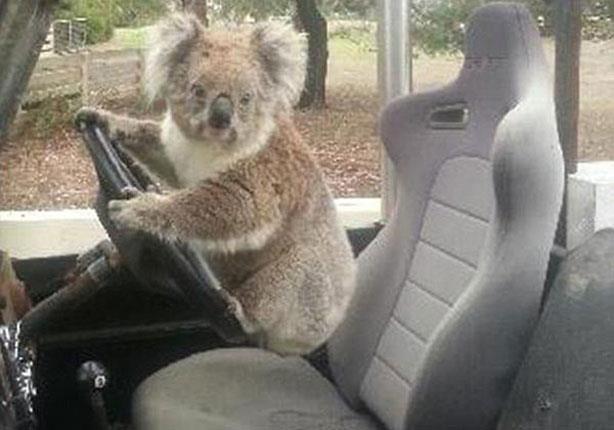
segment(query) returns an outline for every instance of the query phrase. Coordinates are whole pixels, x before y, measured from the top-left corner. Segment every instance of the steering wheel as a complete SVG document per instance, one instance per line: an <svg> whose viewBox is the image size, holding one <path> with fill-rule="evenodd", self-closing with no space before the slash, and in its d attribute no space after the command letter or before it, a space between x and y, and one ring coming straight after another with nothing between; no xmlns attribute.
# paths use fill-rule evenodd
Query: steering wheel
<svg viewBox="0 0 614 430"><path fill-rule="evenodd" d="M151 178L135 166L126 155L119 150L99 126L87 123L82 129L82 135L96 170L100 187L95 208L98 216L110 239L116 247L124 263L141 284L160 293L179 298L203 316L223 339L232 343L244 341L246 337L237 319L229 312L225 293L207 263L189 244L180 242L166 242L142 231L120 230L109 220L107 209L109 200L126 198L124 191L128 186L143 192L152 188L157 189Z"/></svg>

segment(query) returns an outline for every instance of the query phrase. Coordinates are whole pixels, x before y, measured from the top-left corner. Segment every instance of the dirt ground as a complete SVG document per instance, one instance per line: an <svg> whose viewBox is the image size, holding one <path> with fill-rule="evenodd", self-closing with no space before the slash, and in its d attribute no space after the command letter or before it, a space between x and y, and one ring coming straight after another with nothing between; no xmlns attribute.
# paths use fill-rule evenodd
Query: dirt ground
<svg viewBox="0 0 614 430"><path fill-rule="evenodd" d="M362 45L351 43L346 40L332 40L330 50L327 108L323 110L296 112L296 122L303 136L315 152L336 196L343 197L370 197L379 195L380 146L376 131L379 106L376 85L376 54ZM80 208L90 206L97 184L93 169L78 135L67 125L67 121L58 121L58 126L51 127L42 114L36 111L16 126L17 133L0 151L0 210ZM584 42L582 47L581 76L580 158L584 160L614 159L614 40L604 42ZM420 54L414 61L414 90L420 91L438 86L454 78L461 63L460 57L448 56L431 58ZM551 41L544 42L552 64L554 50ZM35 133L32 128L40 128L40 122L49 126ZM32 126L32 115L38 118L37 127Z"/></svg>

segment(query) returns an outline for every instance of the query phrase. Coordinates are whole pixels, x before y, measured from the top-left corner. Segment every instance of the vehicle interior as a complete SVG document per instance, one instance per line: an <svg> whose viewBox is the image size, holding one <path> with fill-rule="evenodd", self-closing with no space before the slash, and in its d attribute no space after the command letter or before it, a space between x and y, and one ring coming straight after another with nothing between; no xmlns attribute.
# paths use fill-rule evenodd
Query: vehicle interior
<svg viewBox="0 0 614 430"><path fill-rule="evenodd" d="M1 327L0 386L7 400L0 407L1 429L133 429L137 430L246 429L290 430L547 429L610 429L612 419L614 328L614 230L601 230L580 247L569 251L553 245L564 194L564 162L559 142L552 82L536 23L524 5L497 2L476 9L467 24L463 66L455 80L441 89L396 98L380 113L379 134L394 167L395 206L385 224L347 231L358 262L358 288L345 320L326 345L308 357L285 357L248 345L238 323L225 309L216 278L207 265L188 245L163 243L138 232L117 231L107 218L106 203L129 185L143 190L152 184L97 126L83 127L83 139L97 171L100 189L96 211L110 239L85 254L14 261L17 276L26 284L34 307L17 325ZM84 280L73 288L63 287L67 278ZM116 250L125 264L119 267L114 257Z"/></svg>

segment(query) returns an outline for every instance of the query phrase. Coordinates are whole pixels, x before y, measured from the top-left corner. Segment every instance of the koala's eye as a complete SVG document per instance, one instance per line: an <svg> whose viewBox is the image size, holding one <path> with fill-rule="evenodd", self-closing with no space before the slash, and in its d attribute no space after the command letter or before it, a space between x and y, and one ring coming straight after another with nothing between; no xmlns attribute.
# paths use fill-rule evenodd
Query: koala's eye
<svg viewBox="0 0 614 430"><path fill-rule="evenodd" d="M241 104L245 106L246 105L252 100L252 94L250 93L244 93L240 101Z"/></svg>
<svg viewBox="0 0 614 430"><path fill-rule="evenodd" d="M206 91L203 85L196 83L191 86L191 92L195 97L200 98L204 98L206 95Z"/></svg>

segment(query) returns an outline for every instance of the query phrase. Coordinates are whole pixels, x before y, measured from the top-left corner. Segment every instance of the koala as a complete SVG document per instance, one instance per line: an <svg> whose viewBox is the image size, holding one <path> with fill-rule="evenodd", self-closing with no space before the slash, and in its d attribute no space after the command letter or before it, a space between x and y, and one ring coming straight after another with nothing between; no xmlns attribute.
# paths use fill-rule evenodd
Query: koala
<svg viewBox="0 0 614 430"><path fill-rule="evenodd" d="M162 96L166 99L167 111L161 122L135 119L92 108L83 108L77 115L77 123L95 122L143 167L167 185L167 193L143 192L130 199L110 201L108 207L110 219L119 227L146 231L165 240L181 240L192 244L211 265L226 293L229 306L246 332L262 346L281 354L307 354L325 342L343 319L355 287L355 264L347 237L338 220L333 200L319 167L293 125L291 112L303 86L305 75L304 40L294 30L281 24L265 24L235 31L205 29L193 15L174 14L159 23L146 62L144 80L146 93L152 100Z"/></svg>

